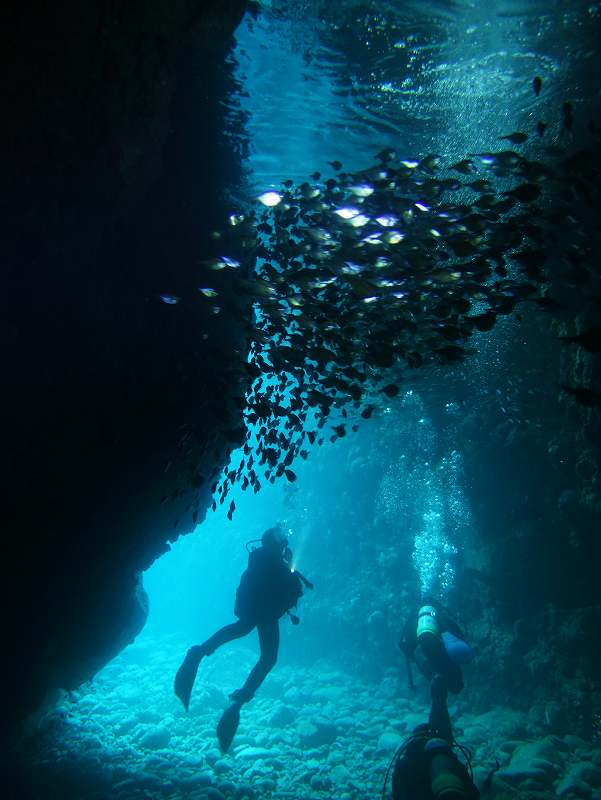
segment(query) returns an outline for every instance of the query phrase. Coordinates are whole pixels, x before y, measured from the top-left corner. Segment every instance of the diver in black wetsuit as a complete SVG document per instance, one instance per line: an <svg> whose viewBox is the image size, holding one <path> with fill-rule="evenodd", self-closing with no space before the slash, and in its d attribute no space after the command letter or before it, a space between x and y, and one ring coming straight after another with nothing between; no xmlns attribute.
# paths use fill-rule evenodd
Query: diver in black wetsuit
<svg viewBox="0 0 601 800"><path fill-rule="evenodd" d="M430 728L428 723L416 727L412 735L402 746L395 756L394 769L392 779L392 800L478 800L480 794L472 779L471 772L458 758L453 750L452 742L440 736Z"/></svg>
<svg viewBox="0 0 601 800"><path fill-rule="evenodd" d="M478 800L480 794L473 781L468 753L455 742L446 705L446 687L437 675L432 684L432 703L428 723L417 726L412 734L401 746L395 754L386 775L384 793L390 770L394 766L392 778L392 800ZM453 746L459 747L467 758L469 769L458 758L454 751ZM444 692L439 691L442 686Z"/></svg>
<svg viewBox="0 0 601 800"><path fill-rule="evenodd" d="M240 709L243 704L249 702L277 660L279 645L279 618L295 606L302 593L302 583L312 589L312 584L288 566L292 556L287 544L287 537L281 526L277 525L264 532L260 546L250 550L247 569L243 574L236 595L234 611L239 620L223 627L202 644L191 647L177 673L174 682L174 691L188 710L192 689L201 660L229 641L245 636L256 627L259 635L260 657L242 687L234 691L229 697L233 702L221 718L217 731L222 751L227 751L238 726ZM292 623L298 622L298 618L291 614Z"/></svg>
<svg viewBox="0 0 601 800"><path fill-rule="evenodd" d="M406 657L408 681L410 689L415 689L411 668L412 660L416 663L420 671L430 682L432 703L430 715L430 724L432 728L439 730L444 738L452 738L447 706L447 692L459 693L464 686L460 664L468 662L473 656L473 651L466 641L463 631L444 608L435 602L429 601L411 613L405 624L399 645Z"/></svg>

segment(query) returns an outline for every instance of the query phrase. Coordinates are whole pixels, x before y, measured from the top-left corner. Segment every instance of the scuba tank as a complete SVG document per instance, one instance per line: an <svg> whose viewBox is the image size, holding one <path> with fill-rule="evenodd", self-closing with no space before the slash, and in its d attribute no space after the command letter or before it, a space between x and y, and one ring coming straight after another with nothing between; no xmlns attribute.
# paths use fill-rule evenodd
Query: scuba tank
<svg viewBox="0 0 601 800"><path fill-rule="evenodd" d="M403 632L403 637L399 645L405 653L406 658L407 676L408 686L411 691L415 690L411 666L411 659L417 660L417 656L420 651L419 644L426 657L433 652L436 657L441 644L441 635L437 617L437 609L431 605L424 605L419 608L417 615L417 626L415 630L415 641L409 630L410 621L408 621ZM420 671L426 673L419 663Z"/></svg>
<svg viewBox="0 0 601 800"><path fill-rule="evenodd" d="M300 619L291 609L296 606L296 601L302 594L301 586L313 590L315 585L296 569L292 567L293 553L283 539L282 543L281 564L290 580L283 581L282 575L277 568L276 573L279 577L272 589L278 588L275 595L284 598L288 596L290 604L286 607L282 605L282 613L287 613L293 625L299 625ZM236 595L236 600L234 612L239 618L244 612L244 608L248 606L250 599L248 588L248 568L243 574ZM251 555L261 548L265 547L264 534L262 538L249 540L245 545L246 550L249 554L249 566Z"/></svg>
<svg viewBox="0 0 601 800"><path fill-rule="evenodd" d="M314 584L295 568L290 568L290 564L292 561L293 555L291 549L286 545L282 554L282 561L289 567L291 572L295 573L306 588L313 590L314 588ZM249 554L260 546L261 539L251 539L244 545ZM260 544L255 547L251 546L258 543Z"/></svg>
<svg viewBox="0 0 601 800"><path fill-rule="evenodd" d="M418 641L424 636L429 634L439 638L441 635L437 619L437 611L433 606L425 605L420 608L418 612L417 631L416 630Z"/></svg>
<svg viewBox="0 0 601 800"><path fill-rule="evenodd" d="M454 740L450 742L437 736L428 724L422 724L415 729L413 734L404 741L393 756L387 770L382 791L382 800L386 798L389 777L392 770L392 792L393 800L414 800L418 797L431 797L435 800L478 800L479 792L473 781L473 777L470 755L467 749ZM467 764L462 763L453 751L454 747L459 748Z"/></svg>
<svg viewBox="0 0 601 800"><path fill-rule="evenodd" d="M425 752L431 756L430 765L430 782L434 800L468 800L474 795L474 787L471 783L465 769L453 753L450 745L446 740L439 738L433 738L428 740L424 748Z"/></svg>

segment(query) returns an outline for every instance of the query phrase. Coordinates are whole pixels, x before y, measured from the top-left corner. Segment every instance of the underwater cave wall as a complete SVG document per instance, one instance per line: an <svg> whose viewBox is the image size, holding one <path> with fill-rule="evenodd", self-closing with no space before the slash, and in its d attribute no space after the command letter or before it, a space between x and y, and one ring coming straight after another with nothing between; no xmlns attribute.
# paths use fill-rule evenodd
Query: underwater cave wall
<svg viewBox="0 0 601 800"><path fill-rule="evenodd" d="M223 130L233 82L227 56L246 1L175 2L5 3L2 43L5 106L11 115L3 126L3 201L6 288L2 295L4 444L5 536L11 545L3 583L2 621L7 651L2 663L3 685L9 686L2 730L36 708L50 687L71 688L88 679L136 635L145 622L146 600L138 575L167 548L167 539L192 529L209 502L209 476L240 438L240 398L245 389L239 366L245 355L248 308L232 294L226 278L221 279L222 302L218 313L190 300L204 279L201 260L216 256L219 244L208 235L227 218L226 187L241 180L240 151ZM162 303L161 293L183 297L176 306Z"/></svg>
<svg viewBox="0 0 601 800"><path fill-rule="evenodd" d="M528 709L540 722L560 731L575 730L588 738L594 734L594 716L601 704L601 650L596 632L601 624L601 606L597 574L601 553L599 509L590 488L598 484L598 417L563 395L559 387L568 365L581 355L567 351L557 340L557 324L546 326L541 323L536 354L523 346L532 336L516 335L507 373L522 383L510 402L503 392L497 402L507 408L501 419L495 403L484 404L466 419L460 436L466 444L466 471L477 536L466 554L466 568L459 575L458 588L471 634L478 646L478 657L471 668L470 697L482 709L492 701L488 687L495 686L495 702Z"/></svg>

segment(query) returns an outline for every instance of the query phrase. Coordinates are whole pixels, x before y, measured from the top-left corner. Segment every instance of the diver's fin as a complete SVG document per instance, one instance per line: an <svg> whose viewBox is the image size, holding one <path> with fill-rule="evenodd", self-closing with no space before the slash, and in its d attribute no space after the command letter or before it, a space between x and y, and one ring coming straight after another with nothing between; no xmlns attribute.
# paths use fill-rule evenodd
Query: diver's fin
<svg viewBox="0 0 601 800"><path fill-rule="evenodd" d="M204 654L200 646L195 646L189 649L184 659L176 674L174 682L174 692L178 698L182 701L186 711L188 711L191 694L194 683L200 662Z"/></svg>
<svg viewBox="0 0 601 800"><path fill-rule="evenodd" d="M221 751L224 755L228 751L238 727L240 719L240 709L241 707L239 703L233 703L224 712L217 726L217 735Z"/></svg>

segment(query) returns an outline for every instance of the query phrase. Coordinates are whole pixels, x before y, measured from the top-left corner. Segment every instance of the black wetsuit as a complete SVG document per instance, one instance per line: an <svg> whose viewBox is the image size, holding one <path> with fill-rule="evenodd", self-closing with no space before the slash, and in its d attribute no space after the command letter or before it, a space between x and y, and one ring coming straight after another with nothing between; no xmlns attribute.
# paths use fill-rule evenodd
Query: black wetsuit
<svg viewBox="0 0 601 800"><path fill-rule="evenodd" d="M392 792L393 800L437 800L441 798L448 800L478 800L480 795L465 766L457 758L451 748L449 741L433 738L433 732L427 730L429 726L420 726L423 730L414 734L400 758L396 761L392 778ZM429 749L432 744L436 745L434 749Z"/></svg>
<svg viewBox="0 0 601 800"><path fill-rule="evenodd" d="M242 703L248 702L276 663L279 649L279 618L294 605L302 593L299 577L286 566L279 554L260 546L250 552L247 569L243 574L237 591L234 612L239 621L223 627L201 645L204 654L209 655L225 643L245 636L257 627L260 647L260 659L251 671L243 687L234 693L235 699Z"/></svg>
<svg viewBox="0 0 601 800"><path fill-rule="evenodd" d="M409 678L411 682L410 669L410 661L414 661L424 676L430 681L432 702L429 720L430 727L447 740L452 740L451 724L447 704L447 692L459 693L464 686L460 666L451 660L440 637L429 635L423 636L418 640L417 634L418 614L419 609L414 609L405 624L399 646L407 658ZM436 610L436 619L440 634L448 632L461 639L465 639L464 633L444 608L433 603L427 603Z"/></svg>
<svg viewBox="0 0 601 800"><path fill-rule="evenodd" d="M412 612L405 624L399 643L399 647L409 660L413 660L426 678L431 681L436 674L444 675L447 687L453 693L459 693L463 687L463 680L460 667L451 660L441 639L429 636L419 641L417 635L418 613L419 609L415 608ZM433 603L427 603L436 609L436 619L440 633L448 632L461 639L465 639L465 635L457 623L453 620L445 609Z"/></svg>

